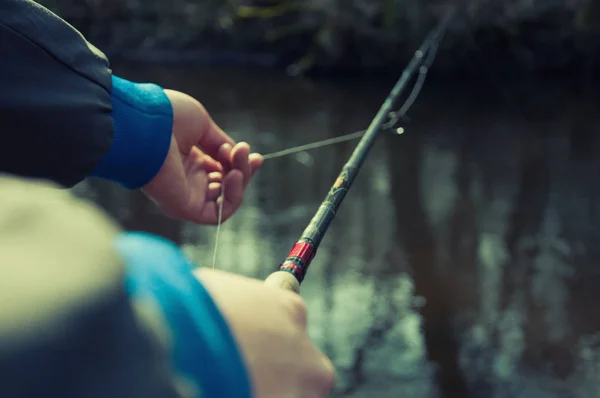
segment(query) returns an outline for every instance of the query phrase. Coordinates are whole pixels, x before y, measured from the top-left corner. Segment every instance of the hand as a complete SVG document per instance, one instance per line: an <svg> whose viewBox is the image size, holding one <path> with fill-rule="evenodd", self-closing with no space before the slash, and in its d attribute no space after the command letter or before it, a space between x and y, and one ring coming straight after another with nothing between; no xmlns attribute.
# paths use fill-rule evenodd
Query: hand
<svg viewBox="0 0 600 398"><path fill-rule="evenodd" d="M171 145L166 159L162 167L153 180L141 190L154 201L165 214L173 218L204 224L216 224L218 220L218 199L224 186L223 221L227 220L242 204L244 191L252 176L262 165L263 159L260 154L250 154L250 146L243 142L237 144L224 132L216 124L202 105L190 96L173 90L164 90L173 107L173 123Z"/></svg>
<svg viewBox="0 0 600 398"><path fill-rule="evenodd" d="M269 286L261 281L209 269L199 269L194 272L210 294L229 324L244 358L254 389L254 398L326 398L333 388L335 375L333 366L329 359L314 346L306 332L306 312L304 304L300 296L294 293Z"/></svg>

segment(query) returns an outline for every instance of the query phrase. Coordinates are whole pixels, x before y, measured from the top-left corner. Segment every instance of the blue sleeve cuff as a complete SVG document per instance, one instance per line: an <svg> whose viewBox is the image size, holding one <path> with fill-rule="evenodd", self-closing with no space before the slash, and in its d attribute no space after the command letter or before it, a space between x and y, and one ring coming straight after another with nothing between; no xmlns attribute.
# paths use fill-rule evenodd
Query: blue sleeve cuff
<svg viewBox="0 0 600 398"><path fill-rule="evenodd" d="M251 386L242 356L225 320L209 294L192 273L192 266L176 245L161 238L146 234L129 232L118 236L115 246L126 264L127 289L130 296L143 298L149 296L157 302L169 326L173 342L172 352L175 369L178 373L195 382L203 397L236 398L252 398Z"/></svg>
<svg viewBox="0 0 600 398"><path fill-rule="evenodd" d="M129 189L137 189L142 187L152 180L161 168L169 150L171 139L173 120L173 111L172 106L162 87L154 84L144 83L134 83L113 75L111 95L114 131L112 145L108 153L99 163L96 168L90 176L114 181Z"/></svg>

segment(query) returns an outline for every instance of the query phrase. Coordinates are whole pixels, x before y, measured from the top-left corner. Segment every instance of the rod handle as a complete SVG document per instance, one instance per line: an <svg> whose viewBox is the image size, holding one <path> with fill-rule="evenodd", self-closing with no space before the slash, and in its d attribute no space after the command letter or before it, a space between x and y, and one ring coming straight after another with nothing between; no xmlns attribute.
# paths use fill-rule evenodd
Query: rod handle
<svg viewBox="0 0 600 398"><path fill-rule="evenodd" d="M300 294L300 284L294 275L288 272L284 271L275 271L270 275L266 278L265 282L267 285L287 290Z"/></svg>

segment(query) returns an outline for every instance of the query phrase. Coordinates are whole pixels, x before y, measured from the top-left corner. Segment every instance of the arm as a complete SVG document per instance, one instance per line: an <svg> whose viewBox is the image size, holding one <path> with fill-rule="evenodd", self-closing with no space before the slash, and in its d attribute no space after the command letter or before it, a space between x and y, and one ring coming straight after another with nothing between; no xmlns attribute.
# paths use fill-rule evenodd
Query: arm
<svg viewBox="0 0 600 398"><path fill-rule="evenodd" d="M170 146L173 114L170 102L161 87L151 84L135 84L112 75L107 58L71 26L45 8L30 0L5 0L0 3L0 52L3 60L0 64L0 160L0 171L27 177L49 179L69 188L91 175L115 181L129 188L136 189L146 184L157 174L165 159Z"/></svg>
<svg viewBox="0 0 600 398"><path fill-rule="evenodd" d="M79 32L48 10L30 0L2 0L0 4L0 50L3 60L0 64L0 171L27 177L49 179L68 188L91 176L112 180L130 189L141 189L168 215L174 218L205 224L216 224L218 219L218 199L224 185L223 221L227 220L242 204L244 191L252 176L263 164L260 154L251 154L249 145L243 142L237 143L219 128L202 105L189 95L150 84L136 84L112 75L106 57L83 38Z"/></svg>
<svg viewBox="0 0 600 398"><path fill-rule="evenodd" d="M227 323L208 292L193 274L193 266L174 244L154 236L137 233L128 233L119 236L116 242L117 251L127 264L127 289L131 297L136 301L152 300L158 307L167 324L170 337L173 364L181 376L192 383L192 389L200 388L202 397L237 398L251 398L250 382L243 359Z"/></svg>
<svg viewBox="0 0 600 398"><path fill-rule="evenodd" d="M0 177L0 354L0 396L4 398L39 396L58 396L134 398L251 398L295 396L327 397L333 387L334 375L332 364L312 343L306 331L306 312L302 299L296 294L268 286L262 281L208 269L192 271L191 264L174 244L148 235L122 232L98 210L67 192L45 184Z"/></svg>
<svg viewBox="0 0 600 398"><path fill-rule="evenodd" d="M175 246L160 239L137 234L124 234L97 209L65 192L45 184L26 182L11 178L0 178L0 354L0 396L8 398L31 396L60 396L132 398L248 398L251 394L246 372L234 340L224 319L202 285L193 275L187 261Z"/></svg>

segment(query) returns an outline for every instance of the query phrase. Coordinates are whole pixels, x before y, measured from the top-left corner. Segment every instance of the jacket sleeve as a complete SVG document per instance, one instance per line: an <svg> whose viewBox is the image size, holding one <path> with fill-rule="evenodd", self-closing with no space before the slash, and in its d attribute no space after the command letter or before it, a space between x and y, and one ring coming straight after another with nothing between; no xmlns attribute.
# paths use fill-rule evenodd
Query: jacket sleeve
<svg viewBox="0 0 600 398"><path fill-rule="evenodd" d="M201 398L252 398L252 386L243 356L239 350L234 336L220 311L205 288L192 273L194 266L185 256L175 244L158 237L142 233L124 233L116 239L116 250L125 261L127 273L127 290L133 300L142 301L147 300L155 303L168 328L172 343L170 347L172 362L179 375L189 382L195 390L200 391Z"/></svg>
<svg viewBox="0 0 600 398"><path fill-rule="evenodd" d="M5 177L0 180L0 303L0 396L4 398L41 397L183 398L178 391L175 374L165 354L167 350L160 342L160 327L147 328L150 323L136 315L135 307L124 288L125 263L111 247L120 229L95 208L71 195L69 191L59 190L54 186Z"/></svg>
<svg viewBox="0 0 600 398"><path fill-rule="evenodd" d="M69 193L49 185L0 176L0 367L0 398L30 397L193 398L251 398L251 389L243 360L225 320L208 293L191 272L191 264L174 244L149 235L124 233L99 210Z"/></svg>
<svg viewBox="0 0 600 398"><path fill-rule="evenodd" d="M26 177L48 179L69 188L91 175L115 181L128 188L136 189L150 181L159 170L167 154L171 139L172 111L169 101L161 87L153 84L136 84L112 75L107 58L70 25L47 9L30 0L2 0L0 4L0 88L0 171Z"/></svg>

